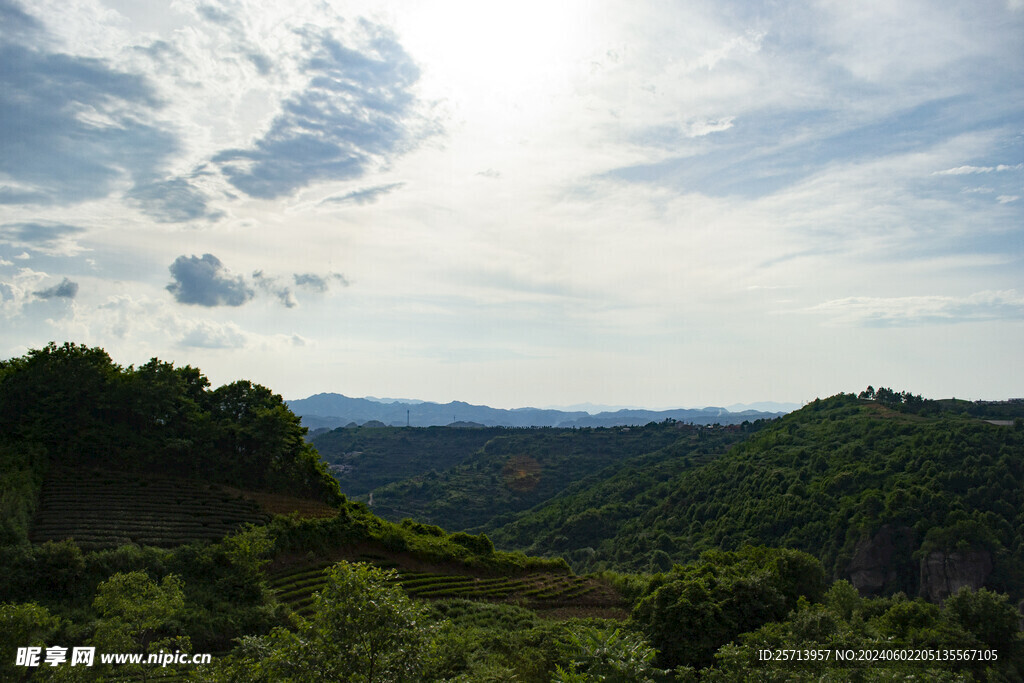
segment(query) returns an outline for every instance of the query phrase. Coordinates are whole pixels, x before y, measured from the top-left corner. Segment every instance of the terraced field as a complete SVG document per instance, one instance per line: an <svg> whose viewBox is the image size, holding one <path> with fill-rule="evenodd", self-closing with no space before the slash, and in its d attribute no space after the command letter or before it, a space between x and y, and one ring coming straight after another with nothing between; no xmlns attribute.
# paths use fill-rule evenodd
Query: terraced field
<svg viewBox="0 0 1024 683"><path fill-rule="evenodd" d="M159 546L172 546L204 539L218 539L247 523L267 523L271 517L258 503L221 486L171 478L97 470L70 470L51 473L41 492L40 501L30 532L30 539L35 543L72 538L84 549L109 548L128 543Z"/></svg>
<svg viewBox="0 0 1024 683"><path fill-rule="evenodd" d="M337 509L319 501L299 498L282 494L243 490L222 486L225 492L251 500L257 503L263 511L273 514L287 515L295 513L302 518L318 518L331 517L337 514Z"/></svg>
<svg viewBox="0 0 1024 683"><path fill-rule="evenodd" d="M615 608L621 604L621 598L607 587L593 579L573 575L542 572L513 576L482 576L424 571L400 567L380 557L364 556L355 559L398 571L396 581L410 597L420 599L437 599L460 598L474 600L512 602L534 610L552 610L562 608ZM311 612L316 593L325 583L325 571L333 562L324 561L316 564L279 571L270 576L270 585L277 593L279 599L301 615L307 615Z"/></svg>

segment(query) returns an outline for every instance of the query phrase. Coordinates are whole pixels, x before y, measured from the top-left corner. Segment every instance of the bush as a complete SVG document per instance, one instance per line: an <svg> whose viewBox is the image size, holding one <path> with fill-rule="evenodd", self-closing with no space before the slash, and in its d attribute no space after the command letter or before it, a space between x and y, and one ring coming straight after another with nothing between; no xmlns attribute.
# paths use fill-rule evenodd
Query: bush
<svg viewBox="0 0 1024 683"><path fill-rule="evenodd" d="M494 547L492 542L484 533L476 536L457 531L449 536L449 540L468 549L473 552L480 555L489 555L494 553Z"/></svg>
<svg viewBox="0 0 1024 683"><path fill-rule="evenodd" d="M413 602L393 583L397 573L360 563L339 562L328 570L325 585L317 595L311 620L299 620L297 633L278 627L268 636L243 638L238 658L223 661L215 680L302 682L313 680L375 681L415 681L428 664L436 635L427 622L427 607Z"/></svg>

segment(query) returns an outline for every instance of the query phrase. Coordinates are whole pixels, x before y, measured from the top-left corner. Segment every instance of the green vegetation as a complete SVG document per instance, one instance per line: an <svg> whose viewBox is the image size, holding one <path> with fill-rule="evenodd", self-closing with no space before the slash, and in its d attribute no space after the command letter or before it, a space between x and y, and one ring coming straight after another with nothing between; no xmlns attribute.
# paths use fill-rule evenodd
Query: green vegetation
<svg viewBox="0 0 1024 683"><path fill-rule="evenodd" d="M374 489L433 470L443 471L467 461L490 440L510 432L505 428L487 428L457 429L446 427L407 428L389 427L340 428L316 435L311 441L322 457L330 466L343 491L350 497L364 496Z"/></svg>
<svg viewBox="0 0 1024 683"><path fill-rule="evenodd" d="M674 492L677 477L689 470L703 466L726 453L732 446L765 424L759 423L735 427L715 428L674 425L679 439L665 448L629 458L578 480L550 500L517 516L513 521L487 533L501 546L521 549L528 554L565 556L577 571L597 571L611 568L620 569L666 571L672 566L672 558L666 554L676 548L668 537L640 531L631 533L628 546L621 547L616 545L623 527L631 525Z"/></svg>
<svg viewBox="0 0 1024 683"><path fill-rule="evenodd" d="M315 597L315 607L309 619L299 618L295 630L277 626L268 636L243 638L238 653L226 666L226 680L266 681L270 683L304 682L316 680L357 681L420 681L430 662L431 650L435 648L435 631L426 620L427 607L412 601L389 585L393 575L384 570L362 564L338 563L327 570L325 582Z"/></svg>
<svg viewBox="0 0 1024 683"><path fill-rule="evenodd" d="M210 391L208 379L192 366L178 367L154 358L140 368L116 366L104 350L71 344L52 345L0 363L0 450L13 447L17 451L42 448L53 465L73 467L89 466L200 479L256 490L282 491L335 504L341 500L340 492L314 449L304 442L305 429L279 396L264 387L241 380Z"/></svg>
<svg viewBox="0 0 1024 683"><path fill-rule="evenodd" d="M158 546L173 546L204 539L217 540L249 523L263 524L271 518L257 503L225 490L221 486L165 477L102 470L70 469L53 470L43 490L31 533L32 540L37 543L73 538L82 549L110 548L129 543Z"/></svg>
<svg viewBox="0 0 1024 683"><path fill-rule="evenodd" d="M354 467L364 458L364 486L380 479L394 443L405 453L391 464L396 477L438 458L454 466L372 490L392 514L406 507L426 516L388 521L342 496L293 415L271 391L242 381L211 391L199 371L153 361L138 369L115 366L102 350L67 344L0 363L0 677L6 680L184 679L188 680L567 681L883 680L906 679L1021 681L1024 653L1017 603L1024 594L1024 435L1015 404L936 402L887 389L817 401L779 421L704 429L670 422L630 429L453 431L449 448L440 430L365 429L340 435ZM99 665L89 668L17 666L15 648L96 646L98 652L213 652L210 666ZM997 652L999 657L967 662L878 662L867 668L836 663L763 661L762 651L793 647L843 650L919 648ZM578 567L605 570L591 576L574 575L563 553Z"/></svg>
<svg viewBox="0 0 1024 683"><path fill-rule="evenodd" d="M37 444L20 444L10 443L0 438L0 545L24 543L28 541L28 528L36 509L45 474L49 470L45 450Z"/></svg>
<svg viewBox="0 0 1024 683"><path fill-rule="evenodd" d="M697 433L698 428L673 421L632 428L540 429L504 429L462 464L443 470L432 467L416 476L373 490L373 511L388 519L411 518L453 530L488 531L513 520L518 514L550 499L578 481L635 456L657 450ZM393 429L396 440L406 431L414 442L416 430ZM387 459L401 460L398 454L388 453Z"/></svg>
<svg viewBox="0 0 1024 683"><path fill-rule="evenodd" d="M682 665L698 668L711 664L715 651L736 637L770 622L782 619L798 606L800 599L814 601L819 600L825 589L824 573L820 563L809 555L794 550L748 547L736 552L708 551L696 563L676 567L666 576L656 576L646 594L637 602L634 615L658 650L661 663L672 668Z"/></svg>
<svg viewBox="0 0 1024 683"><path fill-rule="evenodd" d="M818 604L802 602L787 617L743 635L733 644L724 646L717 652L715 666L704 671L704 680L719 682L739 680L754 669L763 681L881 681L904 680L963 681L1020 681L1024 670L1024 644L1016 628L1020 613L1001 596L983 589L976 592L964 588L939 606L920 599L910 600L902 594L884 598L863 599L848 582L836 582ZM978 658L973 661L923 661L849 662L840 664L835 661L763 661L758 658L761 651L779 652L796 644L806 650L861 653L905 651L944 653L950 657L965 651Z"/></svg>
<svg viewBox="0 0 1024 683"><path fill-rule="evenodd" d="M101 652L140 652L146 655L177 651L188 652L192 649L189 637L181 635L181 620L187 616L182 580L173 574L166 574L158 585L145 572L135 571L126 573L118 573L98 586L93 606L99 617L93 636L89 643ZM153 668L144 664L118 667L116 675L134 674L145 680ZM97 671L109 675L116 673L111 665Z"/></svg>
<svg viewBox="0 0 1024 683"><path fill-rule="evenodd" d="M895 410L873 401L843 395L817 401L765 427L721 457L684 469L673 458L645 456L619 474L585 487L574 488L505 527L488 533L500 545L521 548L533 554L566 554L578 568L665 569L713 549L737 549L745 544L798 548L820 559L832 579L850 578L853 568L882 575L860 586L884 594L900 591L913 595L942 587L921 583L923 563L959 552L961 559L974 557L982 572L988 562L992 570L980 578L990 588L1021 598L1024 592L1024 431L988 423L970 416L942 411L931 417ZM880 553L884 567L869 560Z"/></svg>
<svg viewBox="0 0 1024 683"><path fill-rule="evenodd" d="M560 573L535 571L509 576L496 576L478 573L441 573L403 568L394 568L395 572L389 580L403 589L409 597L432 600L458 598L476 600L508 602L535 610L548 610L570 606L579 610L589 607L623 609L626 603L612 590L595 579ZM270 575L269 586L277 593L278 599L299 614L307 615L312 611L315 594L328 582L328 571L333 564L327 561L312 565L288 568ZM382 566L391 564L385 560L364 554L356 559Z"/></svg>
<svg viewBox="0 0 1024 683"><path fill-rule="evenodd" d="M619 628L583 626L569 633L570 646L574 651L568 668L556 667L556 674L552 680L558 683L584 683L595 680L613 683L653 683L657 680L664 680L672 672L654 667L656 652L643 638L641 634L625 632Z"/></svg>

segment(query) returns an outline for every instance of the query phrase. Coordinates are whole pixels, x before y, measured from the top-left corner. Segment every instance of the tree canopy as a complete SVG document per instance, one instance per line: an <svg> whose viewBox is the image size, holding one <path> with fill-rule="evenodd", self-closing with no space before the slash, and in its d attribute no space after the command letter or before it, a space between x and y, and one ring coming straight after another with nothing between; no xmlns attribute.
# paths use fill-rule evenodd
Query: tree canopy
<svg viewBox="0 0 1024 683"><path fill-rule="evenodd" d="M183 477L201 478L245 488L280 491L334 503L341 501L340 490L313 448L304 441L305 429L279 396L267 388L243 379L211 390L209 380L193 366L179 367L155 358L138 368L118 366L103 349L68 343L52 344L0 363L0 433L8 443L41 445L48 453L51 464L63 466L91 465L130 470L155 471Z"/></svg>

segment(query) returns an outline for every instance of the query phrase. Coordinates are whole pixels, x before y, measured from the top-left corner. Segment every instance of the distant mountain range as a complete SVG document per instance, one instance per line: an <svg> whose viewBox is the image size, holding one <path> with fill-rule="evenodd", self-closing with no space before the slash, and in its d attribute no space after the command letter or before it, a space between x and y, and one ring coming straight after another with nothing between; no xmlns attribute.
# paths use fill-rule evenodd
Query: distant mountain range
<svg viewBox="0 0 1024 683"><path fill-rule="evenodd" d="M595 413L535 408L501 409L455 401L443 404L405 399L352 398L336 393L320 393L307 398L287 401L291 410L302 418L302 423L311 429L326 428L332 429L352 424L361 425L370 422L391 426L441 426L457 423L467 423L486 426L529 427L535 426L570 427L603 427L639 425L671 419L694 424L735 424L765 418L773 418L786 413L789 404L767 404L773 407L782 406L781 410L747 410L733 411L719 407L662 410L624 409Z"/></svg>

